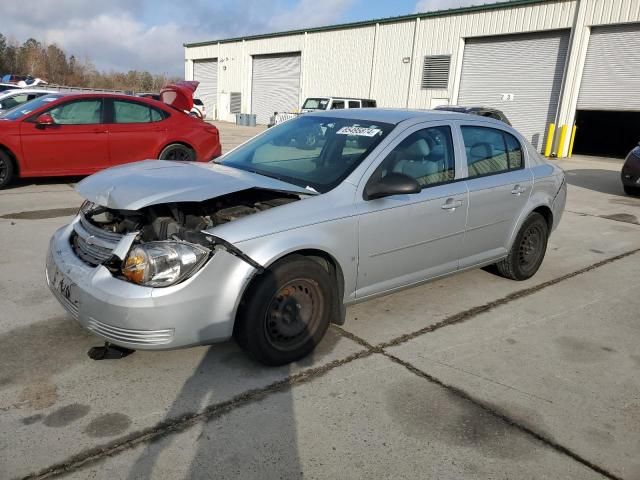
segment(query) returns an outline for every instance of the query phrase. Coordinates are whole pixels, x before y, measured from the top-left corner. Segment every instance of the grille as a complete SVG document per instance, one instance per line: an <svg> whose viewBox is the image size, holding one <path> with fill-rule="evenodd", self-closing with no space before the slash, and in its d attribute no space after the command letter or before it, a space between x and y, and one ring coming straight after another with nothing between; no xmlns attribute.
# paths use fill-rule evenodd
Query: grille
<svg viewBox="0 0 640 480"><path fill-rule="evenodd" d="M93 266L97 266L111 257L113 251L123 237L121 234L107 231L93 225L81 214L80 220L74 226L74 234L71 240L72 246L77 256L86 263Z"/></svg>
<svg viewBox="0 0 640 480"><path fill-rule="evenodd" d="M146 345L158 345L167 344L172 341L174 334L174 329L148 330L141 330L127 329L108 325L91 318L87 324L87 328L92 331L109 340L131 344Z"/></svg>

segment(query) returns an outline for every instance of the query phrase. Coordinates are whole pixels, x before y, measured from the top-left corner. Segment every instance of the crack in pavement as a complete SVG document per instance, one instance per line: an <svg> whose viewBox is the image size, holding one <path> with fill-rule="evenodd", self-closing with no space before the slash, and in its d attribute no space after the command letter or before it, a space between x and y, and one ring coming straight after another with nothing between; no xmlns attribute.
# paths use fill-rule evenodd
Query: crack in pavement
<svg viewBox="0 0 640 480"><path fill-rule="evenodd" d="M461 388L451 385L403 360L388 352L381 347L380 344L375 346L370 344L365 340L358 336L346 331L340 327L334 325L334 328L338 333L368 349L373 354L381 354L393 362L404 367L414 374L447 390L457 397L469 402L527 435L532 437L546 446L580 463L590 469L612 480L622 480L622 478L615 475L604 468L594 463L583 457L569 448L551 439L536 431L532 428L524 425L513 419L506 414L478 399Z"/></svg>
<svg viewBox="0 0 640 480"><path fill-rule="evenodd" d="M75 471L84 466L99 461L105 457L114 455L143 443L155 440L166 435L183 431L200 421L210 421L221 417L240 407L259 402L271 394L283 391L296 385L301 384L322 376L334 369L358 359L365 358L373 353L368 350L362 350L340 360L335 360L319 367L311 368L287 377L260 388L248 390L225 401L208 406L203 411L195 413L187 413L175 418L163 421L156 425L130 434L107 444L86 450L62 462L22 477L22 480L40 480Z"/></svg>
<svg viewBox="0 0 640 480"><path fill-rule="evenodd" d="M597 472L613 480L620 480L615 475L581 457L569 449L520 424L478 400L457 387L451 386L388 353L384 349L402 344L421 335L452 325L462 323L480 314L533 294L541 290L608 264L640 252L639 248L609 258L549 281L513 293L494 301L457 313L437 323L413 332L374 346L362 338L335 325L331 327L342 336L349 339L365 349L339 360L335 360L319 367L311 368L287 377L261 388L248 390L225 401L210 405L200 412L188 413L159 423L154 426L134 432L106 444L85 450L63 461L22 477L23 480L41 480L77 470L85 465L97 462L105 457L114 455L143 443L182 431L202 420L209 421L216 419L240 407L258 402L269 395L320 377L334 369L377 353L383 355L420 376L449 390L460 397L467 400L535 438L552 448L570 457Z"/></svg>
<svg viewBox="0 0 640 480"><path fill-rule="evenodd" d="M618 214L600 215L582 212L573 211L569 210L564 210L566 212L582 216L586 216L608 220L632 225L640 225L640 223L634 215L628 214Z"/></svg>

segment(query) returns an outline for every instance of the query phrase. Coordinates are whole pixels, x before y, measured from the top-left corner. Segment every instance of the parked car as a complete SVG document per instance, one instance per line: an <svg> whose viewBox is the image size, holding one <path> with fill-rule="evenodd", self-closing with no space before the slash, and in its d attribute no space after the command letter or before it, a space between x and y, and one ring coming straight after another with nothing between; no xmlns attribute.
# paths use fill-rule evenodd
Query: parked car
<svg viewBox="0 0 640 480"><path fill-rule="evenodd" d="M191 115L201 119L205 119L206 117L206 108L204 104L201 99L195 98L193 100L193 107L190 112Z"/></svg>
<svg viewBox="0 0 640 480"><path fill-rule="evenodd" d="M71 94L57 93L40 97L24 104L0 117L0 187L6 186L15 177L86 175L111 166L146 159L191 160L208 162L221 154L221 147L217 128L192 117L180 110L192 100L186 100L176 108L153 100L124 95L101 93L89 93Z"/></svg>
<svg viewBox="0 0 640 480"><path fill-rule="evenodd" d="M4 83L0 83L0 92L4 92L10 90L15 90L21 88L15 84Z"/></svg>
<svg viewBox="0 0 640 480"><path fill-rule="evenodd" d="M49 84L45 80L35 77L35 78L30 75L21 75L5 74L0 80L2 82L6 84L13 84L17 85L22 88Z"/></svg>
<svg viewBox="0 0 640 480"><path fill-rule="evenodd" d="M274 126L297 116L301 113L306 113L316 111L339 109L368 108L376 108L377 104L376 100L370 99L351 98L345 97L314 97L306 99L301 108L300 112L275 112L271 118L268 127Z"/></svg>
<svg viewBox="0 0 640 480"><path fill-rule="evenodd" d="M640 143L627 155L625 162L622 168L621 175L624 190L627 195L640 196Z"/></svg>
<svg viewBox="0 0 640 480"><path fill-rule="evenodd" d="M0 93L0 115L26 102L47 94L51 94L52 91L28 89L18 89L16 90L9 90Z"/></svg>
<svg viewBox="0 0 640 480"><path fill-rule="evenodd" d="M506 115L501 111L492 107L485 107L481 106L471 107L452 105L442 105L436 107L435 110L442 110L476 115L496 119L501 121L511 126L511 124Z"/></svg>
<svg viewBox="0 0 640 480"><path fill-rule="evenodd" d="M325 334L330 322L344 323L345 306L453 273L493 264L501 276L522 281L534 275L543 261L549 235L561 220L566 198L564 171L544 160L518 132L500 121L468 115L396 110L361 109L310 113L271 128L210 164L148 161L109 169L82 180L75 189L86 199L76 219L53 234L46 267L49 289L78 322L110 343L132 349L170 349L224 341L233 336L246 351L265 364L278 365L297 360L311 352ZM322 150L303 150L285 141L310 128L327 130Z"/></svg>

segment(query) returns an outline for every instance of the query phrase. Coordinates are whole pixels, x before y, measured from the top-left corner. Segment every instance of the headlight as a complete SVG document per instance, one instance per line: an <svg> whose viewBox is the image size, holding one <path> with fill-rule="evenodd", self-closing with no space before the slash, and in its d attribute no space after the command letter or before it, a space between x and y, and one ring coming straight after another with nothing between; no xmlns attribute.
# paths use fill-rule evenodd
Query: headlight
<svg viewBox="0 0 640 480"><path fill-rule="evenodd" d="M159 241L136 245L130 250L122 268L122 275L133 283L153 287L166 287L177 283L187 278L201 268L209 257L211 251L202 246L185 242L165 241Z"/></svg>

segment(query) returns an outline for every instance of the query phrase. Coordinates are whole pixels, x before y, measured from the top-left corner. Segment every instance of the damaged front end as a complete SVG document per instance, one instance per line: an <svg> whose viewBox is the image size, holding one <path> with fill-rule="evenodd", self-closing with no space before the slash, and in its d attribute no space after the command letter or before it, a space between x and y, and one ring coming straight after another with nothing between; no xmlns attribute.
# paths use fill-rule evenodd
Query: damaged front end
<svg viewBox="0 0 640 480"><path fill-rule="evenodd" d="M70 243L77 257L90 266L104 265L117 278L147 287L165 287L177 284L190 277L202 267L217 250L223 250L240 258L259 271L263 268L234 246L208 232L216 227L279 206L300 200L301 195L253 188L200 202L181 202L153 205L136 210L124 210L105 207L86 201L81 208L80 214L70 237Z"/></svg>

